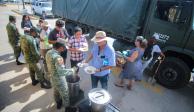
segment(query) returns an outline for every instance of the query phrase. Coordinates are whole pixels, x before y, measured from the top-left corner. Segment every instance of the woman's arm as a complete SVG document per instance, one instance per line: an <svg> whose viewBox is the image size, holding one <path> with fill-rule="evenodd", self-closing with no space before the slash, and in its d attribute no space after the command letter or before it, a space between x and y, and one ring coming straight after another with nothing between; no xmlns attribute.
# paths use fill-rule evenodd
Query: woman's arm
<svg viewBox="0 0 194 112"><path fill-rule="evenodd" d="M135 51L135 53L134 51L130 57L127 57L127 61L134 62L137 58L139 54L138 51Z"/></svg>

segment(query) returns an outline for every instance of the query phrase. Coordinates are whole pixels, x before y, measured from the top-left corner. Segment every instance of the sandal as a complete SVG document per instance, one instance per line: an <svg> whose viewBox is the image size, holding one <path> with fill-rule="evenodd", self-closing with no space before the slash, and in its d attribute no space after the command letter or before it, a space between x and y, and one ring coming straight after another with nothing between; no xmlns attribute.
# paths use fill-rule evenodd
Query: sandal
<svg viewBox="0 0 194 112"><path fill-rule="evenodd" d="M124 84L114 83L115 86L120 87L124 87L124 85L122 85Z"/></svg>
<svg viewBox="0 0 194 112"><path fill-rule="evenodd" d="M128 90L132 90L132 86L130 85L128 85L127 88Z"/></svg>

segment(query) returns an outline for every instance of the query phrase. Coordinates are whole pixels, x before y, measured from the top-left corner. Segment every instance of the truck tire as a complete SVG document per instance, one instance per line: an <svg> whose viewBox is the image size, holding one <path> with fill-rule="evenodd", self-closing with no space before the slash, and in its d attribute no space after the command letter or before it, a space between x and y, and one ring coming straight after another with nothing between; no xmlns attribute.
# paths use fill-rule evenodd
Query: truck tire
<svg viewBox="0 0 194 112"><path fill-rule="evenodd" d="M191 74L190 70L186 63L180 59L172 57L167 57L164 61L160 66L156 76L157 81L162 85L166 87L171 89L175 89L180 88L184 86L189 82Z"/></svg>

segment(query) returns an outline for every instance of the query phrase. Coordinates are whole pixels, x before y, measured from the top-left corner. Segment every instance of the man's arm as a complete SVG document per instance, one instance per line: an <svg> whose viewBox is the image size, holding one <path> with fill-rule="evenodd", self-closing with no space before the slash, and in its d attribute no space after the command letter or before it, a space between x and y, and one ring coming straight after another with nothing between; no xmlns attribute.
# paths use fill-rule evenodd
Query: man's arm
<svg viewBox="0 0 194 112"><path fill-rule="evenodd" d="M88 55L88 59L85 60L85 63L88 63L93 57L92 53L89 53Z"/></svg>
<svg viewBox="0 0 194 112"><path fill-rule="evenodd" d="M49 44L54 44L58 41L53 40L48 40Z"/></svg>
<svg viewBox="0 0 194 112"><path fill-rule="evenodd" d="M67 31L68 30L64 29L64 33L67 38L68 38L69 40L70 36Z"/></svg>
<svg viewBox="0 0 194 112"><path fill-rule="evenodd" d="M48 39L49 44L55 44L57 41L58 40L54 40L53 37L54 36L52 30L49 34Z"/></svg>

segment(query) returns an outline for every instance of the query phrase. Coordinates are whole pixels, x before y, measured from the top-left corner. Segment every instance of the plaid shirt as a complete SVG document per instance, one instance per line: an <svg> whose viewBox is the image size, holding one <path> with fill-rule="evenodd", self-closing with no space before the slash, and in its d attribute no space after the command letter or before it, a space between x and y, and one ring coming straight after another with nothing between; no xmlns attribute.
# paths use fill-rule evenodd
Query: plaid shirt
<svg viewBox="0 0 194 112"><path fill-rule="evenodd" d="M80 37L80 40L76 39L75 36L73 36L69 39L68 43L68 47L70 48L74 48L78 49L86 46L87 44L88 46L86 38L83 36ZM70 58L71 60L75 61L79 61L83 60L84 56L84 53L82 52L75 52L71 51Z"/></svg>

